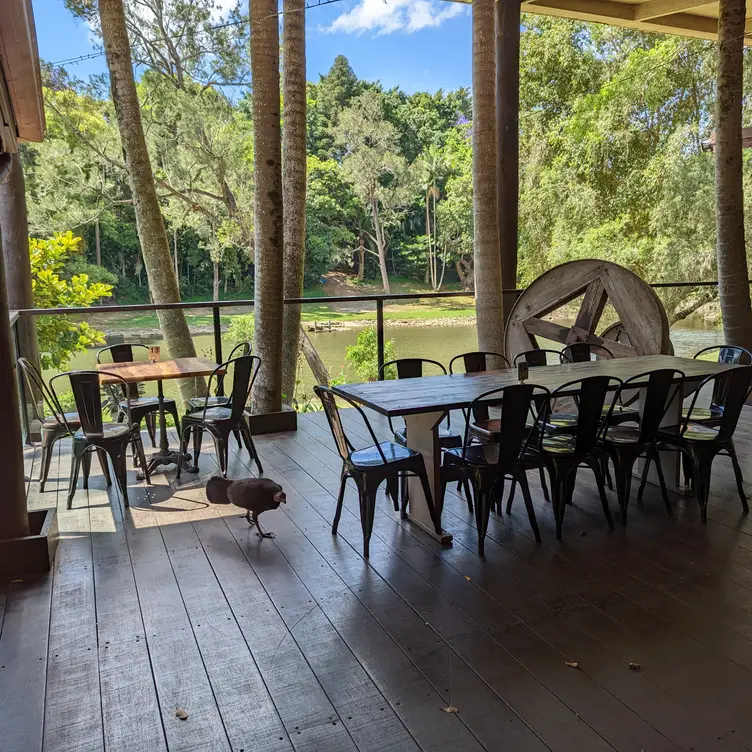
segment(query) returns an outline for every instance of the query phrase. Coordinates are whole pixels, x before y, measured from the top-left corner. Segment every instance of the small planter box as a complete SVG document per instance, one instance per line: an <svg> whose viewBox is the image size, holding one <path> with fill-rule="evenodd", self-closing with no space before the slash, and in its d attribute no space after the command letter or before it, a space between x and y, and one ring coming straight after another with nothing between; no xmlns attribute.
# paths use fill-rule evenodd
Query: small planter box
<svg viewBox="0 0 752 752"><path fill-rule="evenodd" d="M252 434L257 435L281 432L293 431L297 430L297 412L292 408L284 405L282 411L270 413L255 414L250 416L250 425Z"/></svg>
<svg viewBox="0 0 752 752"><path fill-rule="evenodd" d="M29 511L29 536L0 540L0 577L4 578L32 574L39 574L49 571L53 564L58 542L58 523L55 509Z"/></svg>

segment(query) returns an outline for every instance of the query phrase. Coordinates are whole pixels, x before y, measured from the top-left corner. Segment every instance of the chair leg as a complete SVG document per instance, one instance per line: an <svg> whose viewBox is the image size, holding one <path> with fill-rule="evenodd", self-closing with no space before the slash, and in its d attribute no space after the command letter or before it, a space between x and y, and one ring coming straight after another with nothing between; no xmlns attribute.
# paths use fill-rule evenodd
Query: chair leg
<svg viewBox="0 0 752 752"><path fill-rule="evenodd" d="M221 437L216 436L210 432L212 437L219 466L220 472L223 478L227 477L226 446L226 444Z"/></svg>
<svg viewBox="0 0 752 752"><path fill-rule="evenodd" d="M539 467L540 480L545 502L550 502L550 496L548 487L546 481L545 475L545 471L543 467Z"/></svg>
<svg viewBox="0 0 752 752"><path fill-rule="evenodd" d="M614 485L609 468L609 461L607 457L602 460L602 467L604 479L607 486L610 490L614 490Z"/></svg>
<svg viewBox="0 0 752 752"><path fill-rule="evenodd" d="M471 490L471 485L467 479L463 481L464 492L468 508L469 513L472 514L473 512L473 502Z"/></svg>
<svg viewBox="0 0 752 752"><path fill-rule="evenodd" d="M341 480L336 509L332 527L332 534L337 536L338 527L341 515L348 476L347 472L343 469L341 476Z"/></svg>
<svg viewBox="0 0 752 752"><path fill-rule="evenodd" d="M83 489L88 491L88 482L90 473L91 465L91 450L84 452L81 458L81 462L83 473Z"/></svg>
<svg viewBox="0 0 752 752"><path fill-rule="evenodd" d="M369 558L370 550L370 540L372 532L375 513L376 499L376 493L378 488L378 484L375 479L368 476L364 476L359 488L360 513L363 538L363 555L365 559Z"/></svg>
<svg viewBox="0 0 752 752"><path fill-rule="evenodd" d="M491 497L487 489L476 488L475 499L475 509L476 523L478 538L478 554L481 558L485 556L485 539L487 532L490 517L491 505Z"/></svg>
<svg viewBox="0 0 752 752"><path fill-rule="evenodd" d="M198 468L198 459L200 454L203 437L203 429L195 425L192 426L193 436L193 462L195 467Z"/></svg>
<svg viewBox="0 0 752 752"><path fill-rule="evenodd" d="M641 480L637 495L638 500L642 500L645 487L647 483L651 462L658 456L656 450L656 454L650 453L646 456L643 468Z"/></svg>
<svg viewBox="0 0 752 752"><path fill-rule="evenodd" d="M108 487L112 485L112 481L109 469L108 462L107 453L102 449L99 448L96 450L98 459L103 475L105 478Z"/></svg>
<svg viewBox="0 0 752 752"><path fill-rule="evenodd" d="M534 534L537 543L541 543L541 537L533 505L528 482L525 471L521 470L518 476L520 487L522 491L524 501L530 524Z"/></svg>
<svg viewBox="0 0 752 752"><path fill-rule="evenodd" d="M567 481L567 474L561 473L557 471L552 479L552 502L554 509L556 528L556 539L560 541L562 537L563 520L566 506L568 482Z"/></svg>
<svg viewBox="0 0 752 752"><path fill-rule="evenodd" d="M179 448L179 454L177 466L176 477L179 480L181 476L182 467L184 463L184 456L186 453L190 434L193 429L190 425L187 426L183 425L180 435Z"/></svg>
<svg viewBox="0 0 752 752"><path fill-rule="evenodd" d="M239 450L242 450L243 446L243 443L241 435L241 430L236 428L233 431L237 444Z"/></svg>
<svg viewBox="0 0 752 752"><path fill-rule="evenodd" d="M660 456L660 455L657 449L653 448L652 452L655 464L663 499L666 510L669 516L673 516L673 512L668 494Z"/></svg>
<svg viewBox="0 0 752 752"><path fill-rule="evenodd" d="M689 488L692 488L693 478L692 459L685 453L681 451L681 460L684 479L684 485Z"/></svg>
<svg viewBox="0 0 752 752"><path fill-rule="evenodd" d="M148 471L148 464L146 460L142 439L139 431L135 431L133 440L134 448L134 453L138 456L141 469L144 474L144 478L147 484L151 486L150 474ZM179 459L178 468L182 459L182 454Z"/></svg>
<svg viewBox="0 0 752 752"><path fill-rule="evenodd" d="M156 447L156 412L149 412L144 416L147 432L149 436L151 442L152 448Z"/></svg>
<svg viewBox="0 0 752 752"><path fill-rule="evenodd" d="M421 458L420 466L417 471L417 474L420 479L428 509L434 524L434 528L437 535L441 535L442 532L439 515L435 506L425 466Z"/></svg>
<svg viewBox="0 0 752 752"><path fill-rule="evenodd" d="M514 498L516 490L517 482L516 476L512 481L509 494L506 505L506 513L507 515L511 514L512 505Z"/></svg>
<svg viewBox="0 0 752 752"><path fill-rule="evenodd" d="M72 501L75 494L81 462L81 451L74 451L69 482L69 488L67 502L67 508L69 511L72 507Z"/></svg>
<svg viewBox="0 0 752 752"><path fill-rule="evenodd" d="M117 484L122 495L124 506L129 508L129 503L127 485L127 472L126 447L124 446L110 455L115 473Z"/></svg>
<svg viewBox="0 0 752 752"><path fill-rule="evenodd" d="M692 460L693 472L693 482L697 498L701 513L701 523L707 523L707 508L709 497L710 484L712 468L712 459L699 459L693 456Z"/></svg>
<svg viewBox="0 0 752 752"><path fill-rule="evenodd" d="M594 473L604 514L606 518L609 529L614 530L614 525L607 497L603 467L599 459L595 459L590 466ZM614 464L616 476L616 483L619 484L619 468L624 466L618 464L615 460ZM622 511L622 520L626 525L626 505ZM628 473L629 483L631 484L631 465ZM629 485L626 493L628 499L631 486Z"/></svg>
<svg viewBox="0 0 752 752"><path fill-rule="evenodd" d="M55 440L46 443L43 438L41 450L42 452L41 458L40 483L40 492L44 492L44 487L47 480L51 464Z"/></svg>
<svg viewBox="0 0 752 752"><path fill-rule="evenodd" d="M749 506L743 483L743 476L733 441L731 441L728 446L728 452L731 459L741 503L745 513L749 512Z"/></svg>
<svg viewBox="0 0 752 752"><path fill-rule="evenodd" d="M392 499L395 513L400 511L399 496L400 477L394 476L386 479L386 493L388 497Z"/></svg>
<svg viewBox="0 0 752 752"><path fill-rule="evenodd" d="M409 500L409 479L407 473L400 473L400 513L402 519L407 519L407 512Z"/></svg>

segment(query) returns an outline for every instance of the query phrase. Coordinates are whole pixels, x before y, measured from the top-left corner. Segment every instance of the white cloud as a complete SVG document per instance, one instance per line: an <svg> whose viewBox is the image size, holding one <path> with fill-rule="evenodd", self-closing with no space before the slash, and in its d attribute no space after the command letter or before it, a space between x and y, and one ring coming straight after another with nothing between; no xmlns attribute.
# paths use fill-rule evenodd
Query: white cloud
<svg viewBox="0 0 752 752"><path fill-rule="evenodd" d="M360 0L357 6L337 17L326 30L332 32L353 32L358 34L368 31L372 31L378 34L386 34L401 30L411 33L429 27L436 27L447 20L462 14L466 11L466 6L461 3L438 0Z"/></svg>

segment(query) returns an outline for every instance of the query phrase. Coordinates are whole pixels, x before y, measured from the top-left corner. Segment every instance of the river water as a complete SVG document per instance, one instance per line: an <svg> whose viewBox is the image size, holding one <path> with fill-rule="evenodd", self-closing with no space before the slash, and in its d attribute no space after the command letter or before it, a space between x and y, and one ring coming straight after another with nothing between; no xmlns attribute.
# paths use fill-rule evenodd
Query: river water
<svg viewBox="0 0 752 752"><path fill-rule="evenodd" d="M386 337L393 340L397 357L424 357L439 361L447 366L453 356L477 348L475 325L429 326L397 326L389 327L387 322ZM334 378L343 374L348 381L358 380L344 359L347 347L355 343L361 327L348 327L325 332L309 333L310 338ZM684 321L670 331L676 354L682 356L691 356L701 348L723 342L722 330L689 323ZM89 369L94 367L96 362L96 348L74 355L68 369ZM199 335L194 338L198 354L213 357L213 335ZM310 397L313 393L314 377L305 364L301 370L301 381L298 394L302 391ZM176 392L174 383L165 382L165 391L169 396ZM163 341L159 339L140 340L149 345L164 345ZM147 393L156 393L156 386L150 383ZM224 352L229 353L230 345L226 341ZM550 345L555 349L560 349L560 345ZM53 373L44 374L48 379Z"/></svg>

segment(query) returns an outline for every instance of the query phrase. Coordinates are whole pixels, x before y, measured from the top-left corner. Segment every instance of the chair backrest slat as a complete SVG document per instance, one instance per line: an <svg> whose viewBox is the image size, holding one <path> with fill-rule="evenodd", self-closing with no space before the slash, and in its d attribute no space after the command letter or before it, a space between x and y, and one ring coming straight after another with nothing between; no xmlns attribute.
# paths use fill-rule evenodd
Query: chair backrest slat
<svg viewBox="0 0 752 752"><path fill-rule="evenodd" d="M614 359L613 353L607 347L583 342L578 342L569 345L563 348L560 355L561 359L561 363L567 363L588 362L592 360L605 359Z"/></svg>
<svg viewBox="0 0 752 752"><path fill-rule="evenodd" d="M553 356L555 364L559 364L561 353L558 351L547 349L535 349L521 352L515 356L513 364L516 367L521 362L525 362L530 367L541 367L549 365L548 356Z"/></svg>
<svg viewBox="0 0 752 752"><path fill-rule="evenodd" d="M449 372L453 374L456 372L456 368L455 363L462 362L465 373L477 373L484 372L494 367L507 369L511 367L507 358L503 355L495 352L483 351L471 351L456 356L450 361L449 368Z"/></svg>
<svg viewBox="0 0 752 752"><path fill-rule="evenodd" d="M739 365L711 375L702 381L694 395L683 424L685 426L692 421L692 414L695 408L698 397L707 387L712 387L714 401L717 395L722 395L722 403L718 405L720 414L718 425L718 441L726 441L732 438L740 417L742 409L750 394L752 387L752 366Z"/></svg>
<svg viewBox="0 0 752 752"><path fill-rule="evenodd" d="M210 406L209 401L212 396L212 386L217 383L219 379L226 380L228 376L232 379L232 384L229 399L227 406L231 411L232 420L238 420L246 408L249 399L262 361L258 356L243 355L231 359L219 365L212 373L207 384L207 390L204 400L203 413L204 417Z"/></svg>
<svg viewBox="0 0 752 752"><path fill-rule="evenodd" d="M353 447L344 429L334 393L331 389L319 386L315 386L314 391L321 401L338 451L342 459L346 461L353 448Z"/></svg>
<svg viewBox="0 0 752 752"><path fill-rule="evenodd" d="M24 357L20 357L17 362L18 366L21 370L25 381L29 390L35 417L39 422L43 422L45 418L44 414L40 410L40 406L37 398L40 396L52 416L54 417L58 424L62 425L62 409L59 403L46 384L41 374L34 364Z"/></svg>
<svg viewBox="0 0 752 752"><path fill-rule="evenodd" d="M499 407L499 434L501 438L499 445L497 463L499 467L513 467L517 462L530 434L530 426L526 423L531 412L536 415L538 411L536 406L547 403L550 396L549 389L528 382L517 384L510 384L487 392L474 399L467 413L463 447L463 457L469 446L470 432L473 416L480 410L488 411L489 407Z"/></svg>
<svg viewBox="0 0 752 752"><path fill-rule="evenodd" d="M145 350L148 354L149 346L139 343L121 343L101 348L97 353L97 364L103 364L102 356L107 353L113 363L120 363L133 362L137 359L134 354L134 349ZM132 399L138 399L139 395L139 385L135 383L129 383L124 388L123 396ZM113 390L113 385L110 385L107 390L112 393L115 399L117 398Z"/></svg>
<svg viewBox="0 0 752 752"><path fill-rule="evenodd" d="M436 367L443 376L447 373L446 368L440 363L434 360L422 358L403 358L390 361L384 364L379 370L379 378L383 379L388 370L393 367L396 369L398 379L415 378L423 377L426 366Z"/></svg>

